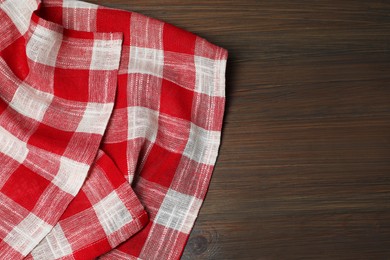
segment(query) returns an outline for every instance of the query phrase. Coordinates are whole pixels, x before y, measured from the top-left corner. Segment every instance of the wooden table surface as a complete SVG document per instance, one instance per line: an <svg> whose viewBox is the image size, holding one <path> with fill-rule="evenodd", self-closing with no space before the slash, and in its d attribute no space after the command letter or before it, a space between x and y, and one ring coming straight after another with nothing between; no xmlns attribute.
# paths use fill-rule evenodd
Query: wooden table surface
<svg viewBox="0 0 390 260"><path fill-rule="evenodd" d="M197 34L229 50L227 74L227 103L222 145L208 194L186 248L182 259L390 259L390 1L355 1L219 0L131 0L88 0L107 6L135 11L168 22Z"/></svg>

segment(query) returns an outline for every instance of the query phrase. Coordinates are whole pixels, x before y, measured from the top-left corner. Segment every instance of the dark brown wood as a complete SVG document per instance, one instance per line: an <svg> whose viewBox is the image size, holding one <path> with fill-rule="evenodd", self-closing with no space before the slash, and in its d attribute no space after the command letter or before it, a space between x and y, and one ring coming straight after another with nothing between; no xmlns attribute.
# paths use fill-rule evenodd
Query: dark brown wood
<svg viewBox="0 0 390 260"><path fill-rule="evenodd" d="M222 144L218 161L206 200L184 253L184 259L390 259L390 1L316 1L200 0L196 1L162 0L96 0L90 2L135 11L166 21L195 33L229 50L229 57L227 75L227 107Z"/></svg>

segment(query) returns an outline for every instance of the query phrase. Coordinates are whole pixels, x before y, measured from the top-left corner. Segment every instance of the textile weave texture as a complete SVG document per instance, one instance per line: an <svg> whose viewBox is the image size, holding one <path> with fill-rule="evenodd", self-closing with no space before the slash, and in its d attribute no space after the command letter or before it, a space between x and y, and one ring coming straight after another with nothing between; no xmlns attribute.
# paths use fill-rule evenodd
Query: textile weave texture
<svg viewBox="0 0 390 260"><path fill-rule="evenodd" d="M179 259L206 194L219 149L225 100L225 74L227 51L191 33L164 22L134 12L112 9L84 2L64 0L0 0L0 254L0 259L168 259Z"/></svg>

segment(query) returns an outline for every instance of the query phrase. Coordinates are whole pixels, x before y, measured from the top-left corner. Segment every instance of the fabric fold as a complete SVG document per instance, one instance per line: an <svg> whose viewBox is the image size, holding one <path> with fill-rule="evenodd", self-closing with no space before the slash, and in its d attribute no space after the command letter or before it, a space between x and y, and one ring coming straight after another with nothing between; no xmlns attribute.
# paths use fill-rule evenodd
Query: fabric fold
<svg viewBox="0 0 390 260"><path fill-rule="evenodd" d="M0 163L4 166L0 171L0 258L20 259L27 255L27 259L172 259L179 260L206 194L219 149L225 102L225 75L227 51L191 33L167 23L133 12L108 8L89 3L71 0L0 0L0 85Z"/></svg>
<svg viewBox="0 0 390 260"><path fill-rule="evenodd" d="M94 259L116 247L117 245L126 240L145 226L148 221L148 217L146 212L129 184L110 159L103 151L99 151L98 155L88 177L81 190L73 200L51 232L33 250L27 259L57 259L61 258L80 259Z"/></svg>
<svg viewBox="0 0 390 260"><path fill-rule="evenodd" d="M2 1L1 6L2 23L9 24L14 23L16 28L9 31L9 26L0 27L0 35L14 34L15 40L7 45L1 44L0 75L1 92L0 139L0 156L2 164L0 171L1 181L0 189L1 205L0 259L16 259L27 255L48 233L57 222L68 205L79 191L95 158L113 108L117 84L117 73L120 59L122 40L122 33L87 33L68 30L57 24L42 19L25 6L33 7L36 1Z"/></svg>

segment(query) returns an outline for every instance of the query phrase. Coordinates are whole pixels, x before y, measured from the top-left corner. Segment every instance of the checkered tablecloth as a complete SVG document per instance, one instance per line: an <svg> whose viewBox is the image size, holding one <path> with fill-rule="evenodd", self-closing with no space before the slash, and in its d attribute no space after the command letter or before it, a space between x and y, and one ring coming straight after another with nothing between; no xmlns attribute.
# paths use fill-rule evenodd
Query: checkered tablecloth
<svg viewBox="0 0 390 260"><path fill-rule="evenodd" d="M219 148L225 98L225 72L227 51L191 33L164 22L137 13L107 8L84 2L64 0L0 0L0 259L96 259L179 259L206 194Z"/></svg>

